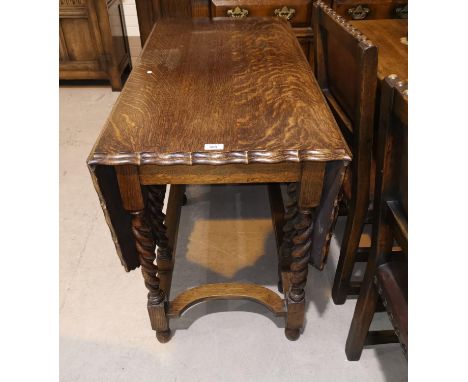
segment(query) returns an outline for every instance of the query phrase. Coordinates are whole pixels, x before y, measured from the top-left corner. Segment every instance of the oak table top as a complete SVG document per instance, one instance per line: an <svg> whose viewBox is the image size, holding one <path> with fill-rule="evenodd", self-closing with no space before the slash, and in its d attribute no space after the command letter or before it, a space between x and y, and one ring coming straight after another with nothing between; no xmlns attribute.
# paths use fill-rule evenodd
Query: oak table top
<svg viewBox="0 0 468 382"><path fill-rule="evenodd" d="M269 18L255 18L242 20L219 19L161 22L157 24L149 37L144 49L109 117L88 161L89 165L104 164L152 164L163 165L186 164L269 163L311 161L350 160L350 154L291 28L286 21Z"/></svg>
<svg viewBox="0 0 468 382"><path fill-rule="evenodd" d="M402 80L408 79L408 47L407 43L408 31L408 21L399 19L377 19L375 20L366 20L350 21L351 24L358 29L371 41L378 47L378 76L380 82L390 74L395 74ZM406 39L406 45L404 42Z"/></svg>

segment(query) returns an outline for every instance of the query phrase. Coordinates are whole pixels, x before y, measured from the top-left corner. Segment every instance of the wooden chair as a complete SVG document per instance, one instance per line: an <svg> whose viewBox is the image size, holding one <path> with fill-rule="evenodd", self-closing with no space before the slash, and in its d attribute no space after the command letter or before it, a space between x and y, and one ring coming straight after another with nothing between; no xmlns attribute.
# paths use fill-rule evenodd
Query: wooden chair
<svg viewBox="0 0 468 382"><path fill-rule="evenodd" d="M369 259L360 295L358 299L346 344L346 355L349 360L359 360L364 345L400 341L406 356L408 347L407 261L408 239L408 230L407 213L408 209L407 188L407 167L408 109L407 84L399 80L395 74L385 78L382 88L379 128L377 145L375 199L371 255ZM380 294L395 330L396 338L387 332L368 332L378 302ZM395 241L402 249L402 254L396 255L391 251Z"/></svg>
<svg viewBox="0 0 468 382"><path fill-rule="evenodd" d="M353 159L347 174L350 186L343 186L342 196L348 200L348 216L332 293L335 304L342 304L346 301L352 272L369 204L369 200L373 127L377 78L377 48L343 18L322 2L318 1L313 6L313 18L315 45L315 73L319 84L353 154Z"/></svg>

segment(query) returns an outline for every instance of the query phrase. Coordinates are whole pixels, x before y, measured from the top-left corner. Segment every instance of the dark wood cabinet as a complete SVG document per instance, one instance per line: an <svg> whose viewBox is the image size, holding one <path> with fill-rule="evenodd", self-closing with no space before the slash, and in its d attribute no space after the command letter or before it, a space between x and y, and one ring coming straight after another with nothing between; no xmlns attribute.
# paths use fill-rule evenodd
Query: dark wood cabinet
<svg viewBox="0 0 468 382"><path fill-rule="evenodd" d="M61 80L101 79L110 81L113 90L120 90L122 86L122 74L131 64L122 4L122 0L60 0L59 7L59 66L60 70L59 75Z"/></svg>
<svg viewBox="0 0 468 382"><path fill-rule="evenodd" d="M332 8L343 17L351 20L374 19L381 19L404 18L408 18L408 0L332 0Z"/></svg>
<svg viewBox="0 0 468 382"><path fill-rule="evenodd" d="M164 18L191 18L206 17L210 18L219 17L241 18L250 17L283 17L289 21L311 65L313 65L313 33L311 21L312 15L312 0L207 0L136 0L142 45L143 45L157 19Z"/></svg>

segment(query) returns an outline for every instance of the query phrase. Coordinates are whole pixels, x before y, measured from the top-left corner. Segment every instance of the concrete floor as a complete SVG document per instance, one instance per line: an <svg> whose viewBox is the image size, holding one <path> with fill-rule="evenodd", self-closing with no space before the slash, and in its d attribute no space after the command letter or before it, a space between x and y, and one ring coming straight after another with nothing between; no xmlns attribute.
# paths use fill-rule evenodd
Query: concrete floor
<svg viewBox="0 0 468 382"><path fill-rule="evenodd" d="M335 237L331 246L331 257L324 273L310 268L306 293L308 300L305 331L297 342L290 342L284 337L284 322L274 317L263 307L251 302L210 301L192 307L181 319L171 321L174 336L169 343L160 345L151 329L146 309L146 290L139 270L126 273L119 262L85 163L86 158L118 94L112 93L108 87L60 88L60 381L69 381L367 381L407 381L407 363L398 345L384 345L364 350L360 362L346 361L344 346L356 300L348 300L344 306L335 306L330 297L332 280L339 248ZM194 186L188 188L189 203L182 212L172 292L172 296L188 287L207 282L248 281L266 285L276 290L276 254L265 186ZM372 327L390 327L386 316L382 312ZM337 235L342 231L343 221L339 221Z"/></svg>

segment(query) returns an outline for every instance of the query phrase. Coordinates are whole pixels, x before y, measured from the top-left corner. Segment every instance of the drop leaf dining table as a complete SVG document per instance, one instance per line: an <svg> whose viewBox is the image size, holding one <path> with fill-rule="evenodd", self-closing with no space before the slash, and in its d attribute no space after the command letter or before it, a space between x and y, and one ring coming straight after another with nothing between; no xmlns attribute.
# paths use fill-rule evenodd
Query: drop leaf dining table
<svg viewBox="0 0 468 382"><path fill-rule="evenodd" d="M168 319L179 316L193 304L209 299L248 299L264 305L276 315L285 317L285 335L290 340L297 339L303 326L305 310L305 291L309 258L321 270L330 238L328 234L345 168L351 159L350 153L314 78L309 65L291 28L285 20L270 18L252 18L243 20L215 19L199 19L184 21L162 21L154 27L121 94L115 104L88 158L87 163L120 259L127 272L140 266L148 293L147 307L152 328L160 342L167 342L171 336ZM169 299L180 215L186 184L268 183L273 224L278 250L278 286L284 297L265 287L252 283L201 284ZM283 204L280 183L287 183L287 204ZM170 185L166 214L162 212L167 185Z"/></svg>

